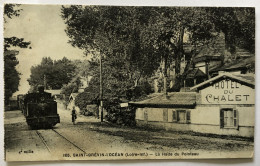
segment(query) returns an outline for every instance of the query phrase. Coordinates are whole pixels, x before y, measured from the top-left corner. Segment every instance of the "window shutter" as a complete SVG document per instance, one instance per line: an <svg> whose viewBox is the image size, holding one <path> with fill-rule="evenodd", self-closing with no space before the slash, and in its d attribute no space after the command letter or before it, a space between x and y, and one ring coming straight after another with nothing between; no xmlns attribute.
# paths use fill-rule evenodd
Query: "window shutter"
<svg viewBox="0 0 260 166"><path fill-rule="evenodd" d="M238 112L235 108L233 111L233 121L234 127L238 128Z"/></svg>
<svg viewBox="0 0 260 166"><path fill-rule="evenodd" d="M186 119L188 123L190 120L190 110L187 110L186 113Z"/></svg>
<svg viewBox="0 0 260 166"><path fill-rule="evenodd" d="M180 121L179 112L180 111L176 111L177 119L177 121Z"/></svg>
<svg viewBox="0 0 260 166"><path fill-rule="evenodd" d="M177 117L176 112L174 109L172 112L172 121L177 121Z"/></svg>
<svg viewBox="0 0 260 166"><path fill-rule="evenodd" d="M221 109L220 112L220 128L224 128L224 110Z"/></svg>
<svg viewBox="0 0 260 166"><path fill-rule="evenodd" d="M166 108L164 109L163 110L163 121L166 122L168 121L168 109Z"/></svg>

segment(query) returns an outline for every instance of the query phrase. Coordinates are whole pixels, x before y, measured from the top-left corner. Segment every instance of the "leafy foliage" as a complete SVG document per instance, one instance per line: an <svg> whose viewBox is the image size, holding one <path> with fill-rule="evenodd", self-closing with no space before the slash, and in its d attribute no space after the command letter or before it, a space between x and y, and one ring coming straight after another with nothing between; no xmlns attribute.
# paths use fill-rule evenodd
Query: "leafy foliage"
<svg viewBox="0 0 260 166"><path fill-rule="evenodd" d="M224 32L226 41L226 47L228 51L233 55L236 51L236 46L239 46L248 50L251 52L254 52L255 46L255 9L253 8L245 8L239 7L241 8L213 8L209 10L208 10L211 14L212 22L214 23L216 31L220 31Z"/></svg>
<svg viewBox="0 0 260 166"><path fill-rule="evenodd" d="M88 78L91 70L89 70L90 68L89 62L86 60L83 61L77 60L70 62L75 66L75 70L74 73L77 73L70 81L68 84L64 84L62 88L62 92L61 93L65 95L65 104L68 105L69 101L69 97L71 93L77 93L81 85L82 85L81 78L82 77ZM77 104L77 98L76 101L76 105L78 105L80 109L84 107L81 107L82 104ZM84 98L80 98L80 102L85 102ZM83 96L81 95L80 95L78 96Z"/></svg>
<svg viewBox="0 0 260 166"><path fill-rule="evenodd" d="M62 7L62 16L68 26L67 27L66 32L70 38L70 43L75 46L85 50L87 52L96 55L96 57L100 56L104 56L104 59L111 59L111 65L122 63L123 68L128 75L128 81L136 82L133 84L137 85L139 78L148 75L152 75L154 70L159 66L160 57L159 57L152 53L154 49L152 46L142 43L141 34L141 30L145 28L139 25L141 19L144 20L145 15L136 15L135 8L121 7L116 7L94 6L88 7L76 6Z"/></svg>
<svg viewBox="0 0 260 166"><path fill-rule="evenodd" d="M174 63L175 73L175 81L172 91L179 91L190 67L192 58L204 47L213 41L223 31L227 37L226 40L227 46L232 53L233 46L233 37L234 35L242 41L247 41L245 35L239 35L242 30L250 34L249 28L254 25L252 24L248 27L247 19L243 19L238 15L247 15L246 18L255 16L251 10L247 12L245 8L225 8L224 11L220 8L214 8L202 7L198 8L190 7L127 7L93 6L63 6L61 10L64 21L67 26L65 30L70 39L69 42L73 46L85 50L86 54L92 54L93 58L90 62L90 69L93 77L90 83L89 88L85 89L85 94L80 97L82 101L84 96L90 100L96 99L99 95L99 57L102 56L103 71L102 75L103 79L104 98L111 103L115 103L122 98L126 98L132 100L148 93L151 89L143 89L148 86L140 86L142 82L147 82L162 63L163 65L164 77L167 78L167 70L173 62ZM181 73L181 62L185 55L186 65ZM184 44L191 45L191 50L185 52L184 48ZM166 86L168 79L164 79Z"/></svg>
<svg viewBox="0 0 260 166"><path fill-rule="evenodd" d="M69 97L71 94L72 93L77 93L80 85L80 80L78 76L77 76L74 78L66 85L65 84L63 85L61 93L65 95L65 105L68 105L69 103Z"/></svg>
<svg viewBox="0 0 260 166"><path fill-rule="evenodd" d="M25 42L23 38L11 37L5 37L4 40L4 77L5 85L4 84L5 91L5 104L8 104L9 100L9 99L18 89L20 78L20 74L16 69L16 65L20 64L19 63L16 57L17 56L19 52L12 49L10 49L14 47L27 48L30 44L30 42ZM6 24L7 22L6 18L7 16L10 20L13 16L19 16L19 11L20 13L21 9L13 9L18 5L9 4L5 4L4 9L4 20Z"/></svg>
<svg viewBox="0 0 260 166"><path fill-rule="evenodd" d="M82 110L86 109L87 105L96 104L98 104L98 98L93 98L93 96L88 92L84 92L79 94L76 96L75 102L76 107L77 106Z"/></svg>
<svg viewBox="0 0 260 166"><path fill-rule="evenodd" d="M75 67L70 60L68 60L65 56L63 59L54 61L49 57L44 57L39 65L31 67L31 74L29 79L28 80L30 86L35 90L40 85L44 85L44 79L46 79L46 88L49 89L61 89L63 85L64 84L68 84L70 81L74 76Z"/></svg>
<svg viewBox="0 0 260 166"><path fill-rule="evenodd" d="M120 108L119 105L111 105L111 106L107 108L109 114L105 117L107 121L109 121L113 123L115 123L121 126L134 126L136 125L135 118L135 112L136 108L132 107L124 108Z"/></svg>
<svg viewBox="0 0 260 166"><path fill-rule="evenodd" d="M24 42L24 39L23 38L11 37L8 38L7 36L5 39L4 37L4 49L6 50L12 46L14 47L27 48L30 44L30 42Z"/></svg>
<svg viewBox="0 0 260 166"><path fill-rule="evenodd" d="M7 104L9 99L12 95L12 94L18 90L19 83L20 77L19 78L20 73L15 69L15 66L19 63L16 57L16 53L18 52L12 51L5 51L4 58L4 69L5 87L5 103Z"/></svg>

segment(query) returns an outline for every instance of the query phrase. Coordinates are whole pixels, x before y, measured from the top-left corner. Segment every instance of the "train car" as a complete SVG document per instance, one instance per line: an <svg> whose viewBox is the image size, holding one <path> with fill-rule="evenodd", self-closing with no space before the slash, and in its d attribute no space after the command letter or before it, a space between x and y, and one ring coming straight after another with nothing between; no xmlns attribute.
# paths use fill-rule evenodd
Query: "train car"
<svg viewBox="0 0 260 166"><path fill-rule="evenodd" d="M51 98L51 93L44 92L44 88L42 87L43 88L39 88L39 92L35 93L29 93L25 95L24 100L24 104L25 108L24 115L26 119L27 124L33 129L36 128L50 128L54 126L58 123L60 123L60 118L58 113L57 112L57 102L53 100L52 96Z"/></svg>
<svg viewBox="0 0 260 166"><path fill-rule="evenodd" d="M24 107L23 109L24 104L23 103L24 95L23 94L19 94L18 96L17 94L17 101L18 109L20 109L23 113Z"/></svg>
<svg viewBox="0 0 260 166"><path fill-rule="evenodd" d="M18 108L17 101L16 97L10 97L8 103L5 107L5 110L9 110L9 111L13 110L17 110Z"/></svg>

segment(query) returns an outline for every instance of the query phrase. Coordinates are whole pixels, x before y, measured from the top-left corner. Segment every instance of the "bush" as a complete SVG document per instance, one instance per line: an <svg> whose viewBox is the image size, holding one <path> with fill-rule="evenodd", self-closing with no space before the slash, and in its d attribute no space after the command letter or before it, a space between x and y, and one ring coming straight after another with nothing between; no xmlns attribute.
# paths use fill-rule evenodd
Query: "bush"
<svg viewBox="0 0 260 166"><path fill-rule="evenodd" d="M98 105L94 104L90 104L92 105L87 105L85 113L86 116L91 116L95 115L97 117L98 116L98 112L99 110Z"/></svg>
<svg viewBox="0 0 260 166"><path fill-rule="evenodd" d="M76 97L75 101L75 105L79 107L81 110L85 110L86 109L88 105L95 104L97 104L97 100L95 100L94 96L89 94L88 92L83 92L79 94Z"/></svg>
<svg viewBox="0 0 260 166"><path fill-rule="evenodd" d="M134 126L136 125L135 120L135 109L132 107L120 108L119 102L118 104L111 105L109 108L106 108L108 113L106 117L104 118L108 121L112 123L115 123L119 125L126 126Z"/></svg>
<svg viewBox="0 0 260 166"><path fill-rule="evenodd" d="M140 83L141 84L133 88L128 90L126 93L126 98L129 100L135 100L143 97L148 95L149 94L153 92L152 89L152 88L151 84L146 81L144 81Z"/></svg>

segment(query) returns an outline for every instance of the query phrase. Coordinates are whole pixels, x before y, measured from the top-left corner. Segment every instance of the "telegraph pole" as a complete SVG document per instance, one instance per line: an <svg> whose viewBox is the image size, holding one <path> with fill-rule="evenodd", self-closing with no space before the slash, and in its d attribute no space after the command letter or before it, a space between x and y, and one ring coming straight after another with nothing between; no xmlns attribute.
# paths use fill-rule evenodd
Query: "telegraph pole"
<svg viewBox="0 0 260 166"><path fill-rule="evenodd" d="M103 122L103 87L102 72L102 55L100 52L100 102L101 116L101 122Z"/></svg>

